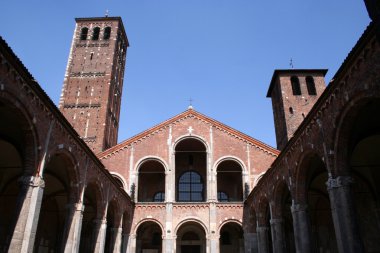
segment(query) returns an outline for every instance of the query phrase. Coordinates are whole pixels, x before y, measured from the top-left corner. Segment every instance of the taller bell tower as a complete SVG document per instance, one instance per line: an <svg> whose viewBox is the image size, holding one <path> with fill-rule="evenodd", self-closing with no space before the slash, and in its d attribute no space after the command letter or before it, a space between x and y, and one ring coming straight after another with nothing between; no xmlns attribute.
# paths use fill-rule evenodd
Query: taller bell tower
<svg viewBox="0 0 380 253"><path fill-rule="evenodd" d="M62 90L59 105L60 110L82 138L96 154L116 144L118 133L121 100L127 48L129 45L122 21L121 17L102 17L98 18L75 18L76 24Z"/></svg>

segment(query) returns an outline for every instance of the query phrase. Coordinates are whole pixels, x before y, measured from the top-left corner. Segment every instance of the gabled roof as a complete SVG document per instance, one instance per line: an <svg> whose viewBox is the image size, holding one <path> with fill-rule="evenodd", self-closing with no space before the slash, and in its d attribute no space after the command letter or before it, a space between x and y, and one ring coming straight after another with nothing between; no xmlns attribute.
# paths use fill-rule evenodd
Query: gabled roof
<svg viewBox="0 0 380 253"><path fill-rule="evenodd" d="M120 150L150 135L156 131L165 127L181 119L193 116L198 118L209 123L218 128L219 128L244 141L258 147L275 156L279 155L280 151L252 137L247 135L224 124L200 113L191 108L169 119L130 138L96 155L101 158Z"/></svg>

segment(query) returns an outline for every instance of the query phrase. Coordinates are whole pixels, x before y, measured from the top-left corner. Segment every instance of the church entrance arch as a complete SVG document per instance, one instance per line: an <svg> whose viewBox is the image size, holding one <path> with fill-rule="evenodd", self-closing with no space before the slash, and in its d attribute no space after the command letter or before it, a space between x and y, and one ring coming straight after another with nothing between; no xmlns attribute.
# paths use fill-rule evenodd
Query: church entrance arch
<svg viewBox="0 0 380 253"><path fill-rule="evenodd" d="M136 237L136 253L161 253L162 251L162 230L161 228L156 222L152 221L146 221L139 225L139 226L137 230Z"/></svg>
<svg viewBox="0 0 380 253"><path fill-rule="evenodd" d="M204 228L199 224L193 221L189 221L181 225L177 232L176 253L206 253L206 234Z"/></svg>
<svg viewBox="0 0 380 253"><path fill-rule="evenodd" d="M202 202L206 201L207 183L207 154L205 145L200 140L193 138L186 138L178 143L175 148L175 167L176 189L176 200L179 202Z"/></svg>

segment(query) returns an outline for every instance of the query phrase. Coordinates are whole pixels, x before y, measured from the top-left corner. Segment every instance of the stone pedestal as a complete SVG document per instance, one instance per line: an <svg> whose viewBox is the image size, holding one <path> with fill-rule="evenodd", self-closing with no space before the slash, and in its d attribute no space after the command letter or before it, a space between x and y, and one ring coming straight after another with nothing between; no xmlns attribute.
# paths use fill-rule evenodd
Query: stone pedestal
<svg viewBox="0 0 380 253"><path fill-rule="evenodd" d="M276 253L282 253L286 252L285 241L284 231L283 224L283 220L281 219L272 219L270 220L271 228L272 242L273 248L273 252Z"/></svg>
<svg viewBox="0 0 380 253"><path fill-rule="evenodd" d="M305 204L293 204L291 208L293 220L293 226L295 242L296 250L297 253L311 253L312 251L311 229L309 216L307 212L307 205Z"/></svg>
<svg viewBox="0 0 380 253"><path fill-rule="evenodd" d="M44 188L44 182L42 178L38 177L23 177L20 181L21 185L21 189L20 193L18 197L18 201L15 213L19 213L11 240L8 252L13 253L22 253L33 252L33 248L36 234L40 211Z"/></svg>
<svg viewBox="0 0 380 253"><path fill-rule="evenodd" d="M362 243L360 239L360 235L357 221L354 209L352 198L351 185L352 181L351 177L345 176L346 177L329 178L326 184L328 189L331 207L332 214L334 225L338 248L339 252L343 253L359 253L364 251Z"/></svg>
<svg viewBox="0 0 380 253"><path fill-rule="evenodd" d="M130 234L129 238L128 249L127 253L135 253L136 251L136 234Z"/></svg>
<svg viewBox="0 0 380 253"><path fill-rule="evenodd" d="M268 227L260 226L262 227L257 227L257 231L258 247L258 253L268 253L269 251L269 240L268 235L269 231L269 227Z"/></svg>
<svg viewBox="0 0 380 253"><path fill-rule="evenodd" d="M65 253L75 253L79 251L80 238L82 225L82 222L84 206L82 203L75 203L77 204L70 205L69 208L69 216L66 221L65 230L67 237L66 243L63 247Z"/></svg>
<svg viewBox="0 0 380 253"><path fill-rule="evenodd" d="M257 233L245 233L244 235L244 239L245 253L258 253L258 246Z"/></svg>

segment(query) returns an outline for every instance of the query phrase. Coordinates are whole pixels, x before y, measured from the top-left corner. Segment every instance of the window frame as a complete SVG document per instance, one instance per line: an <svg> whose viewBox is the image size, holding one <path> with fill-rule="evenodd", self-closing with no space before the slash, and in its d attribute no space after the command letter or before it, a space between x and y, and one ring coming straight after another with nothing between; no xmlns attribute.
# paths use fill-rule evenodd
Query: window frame
<svg viewBox="0 0 380 253"><path fill-rule="evenodd" d="M185 171L180 175L178 179L177 190L177 202L204 202L205 200L204 192L205 190L205 186L204 181L201 174L194 170L189 170ZM186 174L190 174L189 178L189 182L181 182L181 180ZM193 182L193 176L194 174L198 176L199 177L199 181ZM193 198L193 194L200 194L201 198L202 199L197 199ZM186 186L184 185L188 186L189 190L181 190L181 185ZM197 185L201 185L201 190L197 190L193 188L197 186ZM186 194L190 195L188 199L183 196L180 195L182 194Z"/></svg>

